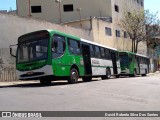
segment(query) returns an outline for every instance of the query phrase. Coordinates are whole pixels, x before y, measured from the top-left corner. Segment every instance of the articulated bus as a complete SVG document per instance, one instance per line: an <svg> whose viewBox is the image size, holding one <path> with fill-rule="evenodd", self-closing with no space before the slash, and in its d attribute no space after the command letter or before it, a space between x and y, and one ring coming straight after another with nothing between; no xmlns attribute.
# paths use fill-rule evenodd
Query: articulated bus
<svg viewBox="0 0 160 120"><path fill-rule="evenodd" d="M121 71L121 75L128 75L132 77L136 77L134 76L139 75L146 76L149 72L150 67L149 64L150 66L149 58L146 56L138 54L136 54L132 52L122 51L123 52L119 52L120 61Z"/></svg>
<svg viewBox="0 0 160 120"><path fill-rule="evenodd" d="M112 48L82 39L81 38L53 30L42 30L23 35L18 38L17 50L16 55L13 55L12 44L10 47L10 52L12 56L16 57L16 63L17 77L21 80L40 80L40 84L50 84L52 80L62 80L67 79L69 83L73 84L77 82L80 76L84 81L91 81L92 77L102 77L102 79L106 79L114 75L118 77L121 72L120 63L117 49Z"/></svg>

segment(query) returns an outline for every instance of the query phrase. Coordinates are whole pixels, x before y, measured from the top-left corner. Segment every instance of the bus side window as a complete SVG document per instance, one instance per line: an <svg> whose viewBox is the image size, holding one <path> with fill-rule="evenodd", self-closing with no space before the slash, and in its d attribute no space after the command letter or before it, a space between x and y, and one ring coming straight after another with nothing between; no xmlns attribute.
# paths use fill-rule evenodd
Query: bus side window
<svg viewBox="0 0 160 120"><path fill-rule="evenodd" d="M57 35L55 35L53 39L52 46L52 56L53 58L57 58L63 55L65 51L66 47L66 45L64 37Z"/></svg>
<svg viewBox="0 0 160 120"><path fill-rule="evenodd" d="M111 60L111 56L110 51L109 49L105 49L105 51L106 55L105 55L107 60Z"/></svg>
<svg viewBox="0 0 160 120"><path fill-rule="evenodd" d="M95 57L94 54L94 50L93 45L90 45L90 53L91 57Z"/></svg>
<svg viewBox="0 0 160 120"><path fill-rule="evenodd" d="M132 62L132 55L129 55L129 62Z"/></svg>
<svg viewBox="0 0 160 120"><path fill-rule="evenodd" d="M105 57L105 53L104 48L101 47L100 49L101 51L101 55L104 60Z"/></svg>
<svg viewBox="0 0 160 120"><path fill-rule="evenodd" d="M120 53L116 52L116 59L117 61L121 58L119 58L119 54Z"/></svg>
<svg viewBox="0 0 160 120"><path fill-rule="evenodd" d="M99 47L97 46L95 46L95 57L97 58L101 58L100 51Z"/></svg>
<svg viewBox="0 0 160 120"><path fill-rule="evenodd" d="M140 56L140 64L144 63L142 62L142 58Z"/></svg>
<svg viewBox="0 0 160 120"><path fill-rule="evenodd" d="M70 53L78 55L81 54L80 43L81 42L71 39L70 38L68 42L69 44L69 49Z"/></svg>

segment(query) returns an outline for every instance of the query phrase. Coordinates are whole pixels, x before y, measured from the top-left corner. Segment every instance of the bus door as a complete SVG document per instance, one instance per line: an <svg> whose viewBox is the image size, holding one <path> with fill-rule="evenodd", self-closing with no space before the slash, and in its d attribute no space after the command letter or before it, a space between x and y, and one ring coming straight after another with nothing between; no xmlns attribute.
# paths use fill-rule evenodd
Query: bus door
<svg viewBox="0 0 160 120"><path fill-rule="evenodd" d="M82 44L82 51L84 64L85 72L86 75L92 75L92 71L91 62L90 50L90 46L88 45Z"/></svg>
<svg viewBox="0 0 160 120"><path fill-rule="evenodd" d="M111 56L113 67L113 71L115 75L118 74L117 64L117 60L116 56L117 58L116 53L117 52L111 51Z"/></svg>
<svg viewBox="0 0 160 120"><path fill-rule="evenodd" d="M138 67L137 74L141 74L140 71L140 57L137 57L137 65Z"/></svg>

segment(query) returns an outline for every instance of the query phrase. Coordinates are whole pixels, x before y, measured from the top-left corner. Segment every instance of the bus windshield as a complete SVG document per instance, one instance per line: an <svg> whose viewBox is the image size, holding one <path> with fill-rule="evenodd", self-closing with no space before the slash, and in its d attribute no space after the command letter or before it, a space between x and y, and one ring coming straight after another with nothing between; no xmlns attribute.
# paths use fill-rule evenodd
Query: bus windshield
<svg viewBox="0 0 160 120"><path fill-rule="evenodd" d="M47 58L49 38L50 38L49 33L46 31L40 31L32 33L25 35L24 35L20 37L19 37L18 41L17 58L17 63L29 62L34 61L42 60L46 60Z"/></svg>
<svg viewBox="0 0 160 120"><path fill-rule="evenodd" d="M44 60L47 59L47 52L48 44L48 40L44 39L42 40L32 41L19 44L18 47L18 54L17 52L18 56L16 57L18 57L17 61L18 63L27 62L40 60Z"/></svg>
<svg viewBox="0 0 160 120"><path fill-rule="evenodd" d="M129 57L127 53L120 53L119 55L121 64L126 65L128 65L129 61Z"/></svg>

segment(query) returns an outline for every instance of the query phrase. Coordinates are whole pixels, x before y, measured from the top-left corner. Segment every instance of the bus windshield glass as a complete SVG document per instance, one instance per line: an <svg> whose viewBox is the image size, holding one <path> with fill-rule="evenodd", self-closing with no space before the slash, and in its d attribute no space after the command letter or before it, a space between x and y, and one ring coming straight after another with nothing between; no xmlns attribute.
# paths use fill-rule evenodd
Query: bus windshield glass
<svg viewBox="0 0 160 120"><path fill-rule="evenodd" d="M17 62L18 63L28 62L42 60L46 60L47 58L48 45L49 37L38 37L38 36L34 34L34 35L32 38L30 34L29 38L27 35L27 37L23 37L19 38L18 48L17 57L18 57Z"/></svg>
<svg viewBox="0 0 160 120"><path fill-rule="evenodd" d="M129 61L129 57L127 53L120 53L119 55L121 64L126 65L128 65Z"/></svg>

